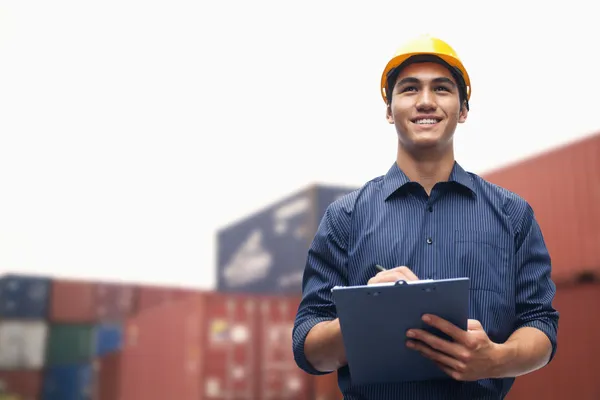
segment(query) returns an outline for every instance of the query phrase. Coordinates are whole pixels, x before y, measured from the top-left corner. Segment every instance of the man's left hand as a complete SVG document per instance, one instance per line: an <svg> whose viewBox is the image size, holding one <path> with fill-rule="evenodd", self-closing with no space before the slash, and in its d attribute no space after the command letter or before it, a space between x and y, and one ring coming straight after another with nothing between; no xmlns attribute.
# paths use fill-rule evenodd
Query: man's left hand
<svg viewBox="0 0 600 400"><path fill-rule="evenodd" d="M447 341L423 330L417 329L412 329L407 332L408 339L412 339L407 342L408 347L418 351L426 357L432 360L453 379L463 381L473 381L488 378L494 378L500 362L501 352L501 345L491 341L478 320L468 320L468 327L467 331L461 329L449 322L436 316L430 315L425 315L422 320L429 325L438 329L453 338L454 342Z"/></svg>

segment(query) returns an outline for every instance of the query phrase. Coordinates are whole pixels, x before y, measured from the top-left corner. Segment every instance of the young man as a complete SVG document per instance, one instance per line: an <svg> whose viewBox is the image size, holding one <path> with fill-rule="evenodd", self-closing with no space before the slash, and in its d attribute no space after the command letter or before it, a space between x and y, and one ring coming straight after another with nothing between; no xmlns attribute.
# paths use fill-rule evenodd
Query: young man
<svg viewBox="0 0 600 400"><path fill-rule="evenodd" d="M298 366L308 373L318 375L338 370L339 385L346 399L503 399L517 377L543 367L554 357L559 313L551 306L556 288L550 277L551 269L550 258L532 209L521 197L464 170L454 159L453 138L457 124L466 122L472 85L468 73L452 48L441 40L424 35L401 48L384 69L381 85L388 123L395 125L398 138L397 159L386 174L368 182L361 188L332 203L327 209L308 253L303 282L303 298L298 310L293 333L293 350ZM455 343L442 340L419 330L409 330L405 337L399 336L398 345L408 347L435 361L450 376L449 380L366 386L353 386L346 360L340 328L330 290L334 285L359 285L408 279L440 279L465 276L470 278L470 318L466 332L435 316L424 316L424 321L453 337ZM385 266L387 271L377 272L376 263ZM412 305L398 303L398 310ZM374 338L364 338L366 347Z"/></svg>

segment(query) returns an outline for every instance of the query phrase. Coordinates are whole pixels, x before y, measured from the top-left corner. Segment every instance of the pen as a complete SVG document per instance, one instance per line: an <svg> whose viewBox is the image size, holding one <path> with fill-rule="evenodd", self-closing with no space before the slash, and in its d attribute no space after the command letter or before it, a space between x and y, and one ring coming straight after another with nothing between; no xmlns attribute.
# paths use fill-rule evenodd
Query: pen
<svg viewBox="0 0 600 400"><path fill-rule="evenodd" d="M383 267L383 266L376 264L375 266L378 270L382 272L387 270L386 269L386 268Z"/></svg>

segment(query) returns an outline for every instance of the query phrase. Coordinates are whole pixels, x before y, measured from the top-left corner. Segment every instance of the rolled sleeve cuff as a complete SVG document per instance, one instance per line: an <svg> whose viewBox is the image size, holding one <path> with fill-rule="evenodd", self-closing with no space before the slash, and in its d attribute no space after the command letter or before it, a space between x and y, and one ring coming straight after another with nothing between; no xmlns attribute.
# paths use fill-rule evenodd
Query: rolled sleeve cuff
<svg viewBox="0 0 600 400"><path fill-rule="evenodd" d="M324 375L330 373L317 370L309 363L305 355L304 350L305 342L308 334L312 328L320 322L331 321L334 319L326 317L314 317L299 324L294 331L293 340L294 346L293 350L294 354L294 358L298 367L309 374L316 375Z"/></svg>
<svg viewBox="0 0 600 400"><path fill-rule="evenodd" d="M557 330L555 325L551 322L540 320L533 320L523 324L518 328L532 327L537 329L541 331L547 336L550 341L552 350L548 363L550 363L554 357L556 352L557 346L557 342L556 338Z"/></svg>

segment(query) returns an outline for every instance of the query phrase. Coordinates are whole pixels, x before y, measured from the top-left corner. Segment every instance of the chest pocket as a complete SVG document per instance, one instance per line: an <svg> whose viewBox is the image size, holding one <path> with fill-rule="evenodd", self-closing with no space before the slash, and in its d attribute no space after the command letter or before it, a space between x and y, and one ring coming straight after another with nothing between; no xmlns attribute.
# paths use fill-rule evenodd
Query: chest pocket
<svg viewBox="0 0 600 400"><path fill-rule="evenodd" d="M499 293L511 292L512 273L511 264L512 260L511 251L512 247L509 235L503 232L497 232L466 230L455 231L453 243L453 260L456 274L470 278L470 286L472 290L484 290Z"/></svg>

